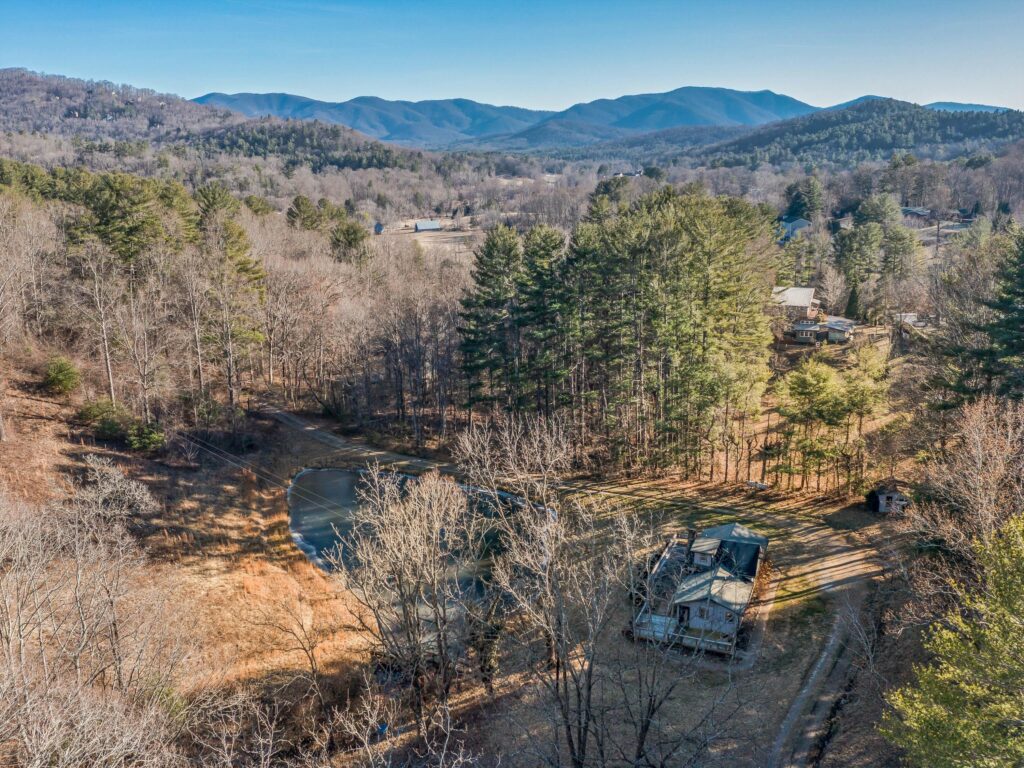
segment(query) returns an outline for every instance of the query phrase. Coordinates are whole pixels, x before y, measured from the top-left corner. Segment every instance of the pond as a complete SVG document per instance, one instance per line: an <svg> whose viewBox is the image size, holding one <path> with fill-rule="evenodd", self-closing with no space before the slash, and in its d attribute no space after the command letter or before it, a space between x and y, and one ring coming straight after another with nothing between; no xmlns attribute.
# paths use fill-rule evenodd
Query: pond
<svg viewBox="0 0 1024 768"><path fill-rule="evenodd" d="M340 538L346 536L352 528L354 513L359 503L357 490L360 479L360 471L347 469L305 469L294 477L287 494L289 513L289 525L293 539L310 560L321 567L327 568L327 557L335 548Z"/></svg>
<svg viewBox="0 0 1024 768"><path fill-rule="evenodd" d="M359 504L358 490L364 470L333 468L319 469L309 468L303 470L294 477L287 493L290 532L296 544L313 563L328 570L328 556L335 553L338 542L351 531L355 512ZM491 496L473 487L460 485L486 517L491 515ZM496 551L496 534L492 531L485 535L483 557L486 561ZM520 498L501 492L502 503L521 506ZM460 573L460 578L474 578L485 564L482 560L472 571Z"/></svg>

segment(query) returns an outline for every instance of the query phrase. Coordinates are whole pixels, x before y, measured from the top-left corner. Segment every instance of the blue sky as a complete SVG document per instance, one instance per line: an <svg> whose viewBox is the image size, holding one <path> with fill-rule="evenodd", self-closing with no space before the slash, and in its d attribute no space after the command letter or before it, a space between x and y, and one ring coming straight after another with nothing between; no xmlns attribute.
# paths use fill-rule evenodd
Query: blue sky
<svg viewBox="0 0 1024 768"><path fill-rule="evenodd" d="M608 2L412 0L0 0L0 66L19 66L38 71L126 83L192 97L211 91L285 91L336 102L363 94L414 100L459 96L494 103L553 109L596 98L669 90L684 85L715 85L747 90L772 89L821 106L872 93L924 103L936 100L970 101L1024 108L1024 0L797 0L697 0Z"/></svg>

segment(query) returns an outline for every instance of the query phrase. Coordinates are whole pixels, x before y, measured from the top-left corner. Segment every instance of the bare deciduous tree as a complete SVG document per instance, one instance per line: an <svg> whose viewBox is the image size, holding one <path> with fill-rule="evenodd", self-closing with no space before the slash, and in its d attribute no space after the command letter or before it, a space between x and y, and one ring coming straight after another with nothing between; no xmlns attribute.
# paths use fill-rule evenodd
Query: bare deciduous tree
<svg viewBox="0 0 1024 768"><path fill-rule="evenodd" d="M842 272L829 263L823 263L819 280L822 294L822 301L829 310L834 313L841 313L845 306L848 290L845 277Z"/></svg>
<svg viewBox="0 0 1024 768"><path fill-rule="evenodd" d="M434 472L412 480L376 469L368 473L351 534L344 540L332 562L343 583L352 590L362 609L355 617L372 638L381 664L392 669L410 686L412 710L418 733L428 739L437 710L446 705L464 650L464 613L461 609L466 578L475 564L465 495L453 481Z"/></svg>
<svg viewBox="0 0 1024 768"><path fill-rule="evenodd" d="M1008 518L1024 513L1024 404L986 398L963 408L947 454L927 467L925 488L931 498L907 508L907 524L920 536L938 541L953 554L967 562L973 562L975 544L990 542Z"/></svg>
<svg viewBox="0 0 1024 768"><path fill-rule="evenodd" d="M163 703L187 648L173 630L167 596L147 583L140 552L125 530L121 513L137 490L111 467L98 465L74 502L51 508L44 512L0 498L0 726L0 742L11 747L18 764L70 766L107 764L159 766L179 763L173 724Z"/></svg>

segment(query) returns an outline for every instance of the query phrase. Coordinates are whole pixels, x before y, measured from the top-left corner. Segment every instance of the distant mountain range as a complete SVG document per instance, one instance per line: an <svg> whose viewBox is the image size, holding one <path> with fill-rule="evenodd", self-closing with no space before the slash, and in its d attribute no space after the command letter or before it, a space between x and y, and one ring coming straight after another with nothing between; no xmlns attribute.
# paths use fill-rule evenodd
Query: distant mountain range
<svg viewBox="0 0 1024 768"><path fill-rule="evenodd" d="M434 159L412 148L451 147L464 150L533 151L568 160L610 161L618 168L680 162L694 167L828 164L849 167L867 161L885 161L897 152L911 152L922 158L946 159L1000 152L1004 146L1024 140L1024 112L983 105L943 102L922 106L871 95L824 110L768 91L750 93L714 88L683 88L667 93L598 100L555 113L480 104L467 100L397 102L364 97L338 106L283 94L205 97L206 104L123 85L38 74L22 69L0 69L0 136L11 146L23 144L21 136L43 135L71 140L63 149L80 157L115 153L143 156L140 145L196 151L212 157L224 154L278 159L289 168L307 166L315 172L330 169L401 168L412 170ZM226 108L228 102L252 115Z"/></svg>
<svg viewBox="0 0 1024 768"><path fill-rule="evenodd" d="M194 100L199 103L224 108L250 117L271 116L287 119L314 120L344 125L374 138L398 144L431 149L484 149L504 151L528 151L578 148L686 127L754 127L817 113L822 109L770 90L751 92L720 88L690 86L663 93L624 96L577 104L559 113L506 106L496 106L463 99L411 102L362 97L339 103L325 102L289 94L209 93ZM937 102L924 108L952 112L1002 112L1005 108L983 105ZM883 97L867 96L826 109L837 110Z"/></svg>
<svg viewBox="0 0 1024 768"><path fill-rule="evenodd" d="M372 137L399 144L431 148L442 148L458 142L488 136L514 133L533 126L555 113L512 107L500 107L464 99L456 99L414 102L386 100L374 97L361 97L340 103L325 102L284 93L245 93L233 94L210 93L193 100L198 103L229 109L250 117L273 116L288 119L316 120L347 126Z"/></svg>
<svg viewBox="0 0 1024 768"><path fill-rule="evenodd" d="M768 91L744 92L721 88L685 87L667 93L634 95L577 104L559 113L485 104L463 99L412 102L363 97L335 104L287 94L237 94L209 93L194 100L199 103L229 109L250 117L271 116L288 119L314 120L342 124L375 138L408 146L437 149L460 148L515 149L521 150L579 146L682 126L753 126L807 114L817 109L793 98Z"/></svg>

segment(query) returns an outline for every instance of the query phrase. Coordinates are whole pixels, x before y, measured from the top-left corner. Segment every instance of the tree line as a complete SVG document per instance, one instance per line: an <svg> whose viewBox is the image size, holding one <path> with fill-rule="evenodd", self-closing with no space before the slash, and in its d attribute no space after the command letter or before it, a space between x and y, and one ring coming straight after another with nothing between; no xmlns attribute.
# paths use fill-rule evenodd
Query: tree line
<svg viewBox="0 0 1024 768"><path fill-rule="evenodd" d="M768 378L768 322L765 312L776 259L771 218L765 211L738 200L712 197L698 190L654 192L628 204L617 198L613 188L599 188L586 215L567 241L560 232L539 226L520 236L507 226L493 229L475 256L472 287L462 302L461 348L471 407L496 406L515 412L566 416L582 449L626 468L682 466L689 475L715 474L716 457L724 457L726 469L760 409L760 399Z"/></svg>

